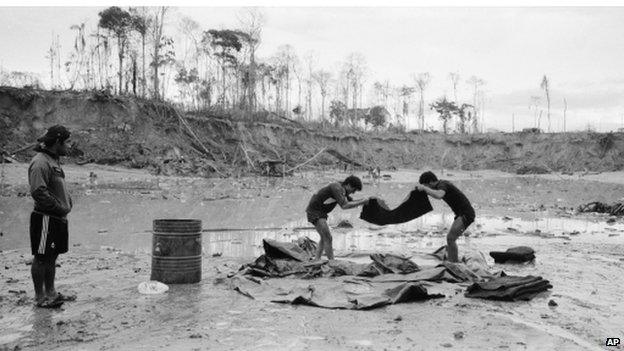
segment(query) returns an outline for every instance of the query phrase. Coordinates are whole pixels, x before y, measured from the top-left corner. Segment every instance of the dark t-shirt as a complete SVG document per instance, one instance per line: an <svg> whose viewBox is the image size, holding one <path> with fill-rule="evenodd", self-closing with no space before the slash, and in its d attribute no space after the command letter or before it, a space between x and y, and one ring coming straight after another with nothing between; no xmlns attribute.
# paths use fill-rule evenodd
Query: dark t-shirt
<svg viewBox="0 0 624 351"><path fill-rule="evenodd" d="M343 205L347 203L348 199L345 190L340 183L332 183L327 186L320 189L317 193L313 195L306 209L306 212L319 215L325 215L332 211L338 204Z"/></svg>
<svg viewBox="0 0 624 351"><path fill-rule="evenodd" d="M444 190L445 194L442 200L446 202L456 215L469 215L473 217L475 216L475 212L470 202L466 196L455 186L451 182L444 180L440 180L431 188L438 190Z"/></svg>

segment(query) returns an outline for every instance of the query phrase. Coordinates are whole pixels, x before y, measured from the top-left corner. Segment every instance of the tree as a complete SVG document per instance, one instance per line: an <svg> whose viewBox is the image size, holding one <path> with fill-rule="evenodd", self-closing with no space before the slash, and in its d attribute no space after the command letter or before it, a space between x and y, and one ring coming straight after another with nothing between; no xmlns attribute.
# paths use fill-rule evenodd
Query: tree
<svg viewBox="0 0 624 351"><path fill-rule="evenodd" d="M567 105L567 101L564 97L563 101L564 105L563 118L563 131L565 134L566 130L566 121Z"/></svg>
<svg viewBox="0 0 624 351"><path fill-rule="evenodd" d="M541 100L539 96L531 96L530 99L529 110L533 109L534 111L534 124L536 128L539 128L538 111L539 105Z"/></svg>
<svg viewBox="0 0 624 351"><path fill-rule="evenodd" d="M475 109L472 117L473 125L473 132L478 132L479 128L478 121L479 115L477 105L478 107L477 101L480 92L479 88L485 84L484 80L475 76L472 76L465 82L473 87L473 105Z"/></svg>
<svg viewBox="0 0 624 351"><path fill-rule="evenodd" d="M469 122L473 118L474 106L464 103L462 105L458 107L457 112L457 116L459 120L459 132L463 134L467 132L467 128L466 127Z"/></svg>
<svg viewBox="0 0 624 351"><path fill-rule="evenodd" d="M352 108L353 114L351 118L353 124L357 119L358 98L361 91L362 82L366 71L366 62L364 56L359 53L352 53L347 56L344 66L344 70L346 73L347 84L352 88Z"/></svg>
<svg viewBox="0 0 624 351"><path fill-rule="evenodd" d="M230 30L209 30L204 33L203 41L208 42L211 47L219 51L214 51L213 54L219 62L221 69L221 95L220 99L223 105L227 107L227 100L226 93L227 89L226 84L226 72L229 67L237 66L238 62L238 59L236 55L241 49L243 45L241 38L246 35L240 31Z"/></svg>
<svg viewBox="0 0 624 351"><path fill-rule="evenodd" d="M58 35L54 36L54 32L52 35L52 42L47 52L46 58L50 59L50 90L61 86L60 56L60 44ZM54 73L56 69L57 73L56 78Z"/></svg>
<svg viewBox="0 0 624 351"><path fill-rule="evenodd" d="M549 85L549 81L546 75L544 75L541 82L540 87L544 90L547 102L547 110L548 128L548 132L552 131L551 130L550 106L550 98Z"/></svg>
<svg viewBox="0 0 624 351"><path fill-rule="evenodd" d="M419 106L418 115L420 122L420 129L424 131L424 93L426 89L430 82L431 78L430 74L427 72L422 73L417 74L419 75L414 76L414 80L416 84L416 88L418 89L420 96L420 101Z"/></svg>
<svg viewBox="0 0 624 351"><path fill-rule="evenodd" d="M82 79L82 87L87 89L89 80L88 71L83 73L86 63L86 51L85 22L78 25L73 25L69 28L76 31L76 35L74 39L74 52L71 53L69 61L66 64L67 72L69 73L70 85L69 89L74 89L75 86L79 79Z"/></svg>
<svg viewBox="0 0 624 351"><path fill-rule="evenodd" d="M318 70L312 74L312 79L316 82L319 87L320 92L321 96L321 120L325 120L325 100L328 93L328 89L329 83L331 79L331 73L323 70Z"/></svg>
<svg viewBox="0 0 624 351"><path fill-rule="evenodd" d="M132 24L132 18L130 13L118 7L114 6L99 13L100 18L98 26L108 30L114 35L117 41L118 47L119 72L118 74L119 84L118 93L122 94L123 66L123 61L127 44L129 31Z"/></svg>
<svg viewBox="0 0 624 351"><path fill-rule="evenodd" d="M247 89L247 105L252 112L256 109L257 100L256 93L257 66L256 62L255 53L261 42L262 27L265 22L265 17L258 9L254 8L250 9L246 9L244 13L238 18L243 27L243 31L246 35L245 38L249 49L249 69Z"/></svg>
<svg viewBox="0 0 624 351"><path fill-rule="evenodd" d="M345 105L342 101L334 100L330 102L330 118L333 119L334 123L336 126L345 122L347 118L346 114L347 108L346 103Z"/></svg>
<svg viewBox="0 0 624 351"><path fill-rule="evenodd" d="M313 79L313 70L315 59L313 53L308 53L304 59L305 64L306 62L307 69L306 71L307 75L305 78L307 95L306 93L306 105L307 117L309 121L312 119L312 101Z"/></svg>
<svg viewBox="0 0 624 351"><path fill-rule="evenodd" d="M390 115L390 114L386 108L378 105L371 108L364 116L365 123L371 124L375 128L383 126L387 121Z"/></svg>
<svg viewBox="0 0 624 351"><path fill-rule="evenodd" d="M402 115L405 122L402 124L405 125L408 117L409 111L409 102L411 98L411 95L415 92L415 88L404 85L400 89L399 95L401 96L402 102Z"/></svg>
<svg viewBox="0 0 624 351"><path fill-rule="evenodd" d="M451 81L453 89L454 98L454 102L457 104L458 103L457 94L457 88L460 80L460 76L459 73L455 72L452 72L448 74Z"/></svg>
<svg viewBox="0 0 624 351"><path fill-rule="evenodd" d="M146 96L147 87L146 72L146 46L148 31L152 22L152 18L148 16L146 7L141 7L139 8L130 8L129 11L132 16L132 29L140 35L141 43L141 96L144 97Z"/></svg>
<svg viewBox="0 0 624 351"><path fill-rule="evenodd" d="M290 110L290 91L291 73L296 62L298 61L294 49L291 45L283 45L278 48L274 60L276 68L276 77L278 80L279 89L281 94L278 98L279 102L278 106L281 106L282 99L283 100L285 108L284 110L288 113Z"/></svg>
<svg viewBox="0 0 624 351"><path fill-rule="evenodd" d="M430 108L434 110L439 113L439 117L443 123L443 128L444 134L448 134L448 122L455 116L459 118L462 122L466 120L467 116L470 116L466 112L472 106L467 104L463 104L460 108L453 101L448 101L446 97L443 97L430 104ZM465 128L463 127L463 123L460 123L460 132L465 133Z"/></svg>
<svg viewBox="0 0 624 351"><path fill-rule="evenodd" d="M163 42L164 36L164 32L163 34L165 16L168 10L168 7L162 6L156 9L151 21L151 33L150 31L153 47L152 60L151 64L153 71L153 94L156 99L161 100L161 93L159 75L159 69L161 65L168 61L162 58L161 49L167 44Z"/></svg>
<svg viewBox="0 0 624 351"><path fill-rule="evenodd" d="M197 69L193 68L187 71L187 70L184 66L180 65L178 68L177 74L175 78L176 82L180 88L180 93L182 101L190 99L192 106L196 106L195 100L196 100L194 92L197 91L197 86L200 82Z"/></svg>

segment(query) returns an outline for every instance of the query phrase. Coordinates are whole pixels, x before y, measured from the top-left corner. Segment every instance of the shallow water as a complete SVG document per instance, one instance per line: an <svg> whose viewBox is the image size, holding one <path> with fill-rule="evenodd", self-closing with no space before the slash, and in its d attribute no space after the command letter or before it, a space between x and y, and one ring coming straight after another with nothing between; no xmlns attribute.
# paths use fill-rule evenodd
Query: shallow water
<svg viewBox="0 0 624 351"><path fill-rule="evenodd" d="M518 218L504 219L496 217L477 218L467 232L468 235L459 239L459 244L464 245L473 242L503 244L513 242L519 245L537 245L544 240L624 244L624 224L618 223L610 225L604 222L566 218L546 218L535 220L527 220ZM453 219L451 214L434 213L404 224L379 227L358 220L353 228L332 228L334 250L339 254L366 251L391 252L409 255L418 252L429 252L445 244L445 235ZM306 236L318 242L319 237L315 230L306 223L299 221L286 224L282 229L275 227L268 230L261 228L205 229L203 233L203 251L205 255L219 254L230 257L255 257L263 253L262 242L265 238L288 242ZM89 248L116 249L128 252L151 252L152 232L147 230L139 233L112 233L106 232L88 236L73 236L73 243Z"/></svg>

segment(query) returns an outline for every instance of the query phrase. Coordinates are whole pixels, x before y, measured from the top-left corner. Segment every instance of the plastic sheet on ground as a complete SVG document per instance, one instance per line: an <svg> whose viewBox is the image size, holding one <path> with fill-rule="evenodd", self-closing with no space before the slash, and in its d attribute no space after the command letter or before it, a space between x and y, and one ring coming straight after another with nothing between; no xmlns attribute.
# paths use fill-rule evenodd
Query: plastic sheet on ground
<svg viewBox="0 0 624 351"><path fill-rule="evenodd" d="M302 238L294 243L284 243L271 240L264 240L265 253L253 262L242 267L238 274L230 278L230 287L245 296L257 300L334 309L353 309L364 310L376 308L391 304L413 302L443 297L456 291L458 286L449 283L482 281L496 277L488 271L483 255L479 253L464 256L461 263L441 262L435 255L426 255L436 264L432 266L420 267L408 258L390 254L374 253L370 255L372 263L358 263L346 260L311 261L316 244L308 238Z"/></svg>

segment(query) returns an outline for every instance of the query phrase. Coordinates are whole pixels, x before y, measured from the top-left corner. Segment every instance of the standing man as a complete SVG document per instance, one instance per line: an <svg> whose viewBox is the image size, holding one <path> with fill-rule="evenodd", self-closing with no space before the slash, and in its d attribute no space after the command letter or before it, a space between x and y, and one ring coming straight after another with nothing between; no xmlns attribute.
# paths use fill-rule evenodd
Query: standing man
<svg viewBox="0 0 624 351"><path fill-rule="evenodd" d="M437 199L441 199L446 202L455 214L455 218L447 236L447 256L449 261L454 262L458 262L458 248L456 242L457 239L464 231L475 219L475 212L468 198L454 185L450 182L445 180L439 180L434 173L428 171L421 174L418 185L415 187L419 190L424 191L430 196Z"/></svg>
<svg viewBox="0 0 624 351"><path fill-rule="evenodd" d="M328 213L331 212L338 204L343 209L348 209L357 207L368 203L368 199L356 200L352 200L349 195L362 190L362 182L358 177L351 175L340 183L336 182L320 189L317 193L313 195L306 209L307 218L309 222L313 224L320 236L320 240L316 254L315 259L319 261L324 250L329 260L333 260L334 258L331 233L327 224Z"/></svg>
<svg viewBox="0 0 624 351"><path fill-rule="evenodd" d="M71 211L72 201L65 184L64 175L60 162L60 157L68 154L70 133L64 126L56 125L49 128L44 136L38 139L41 144L35 148L36 154L30 164L28 171L30 189L34 202L34 208L30 218L30 228L31 250L34 257L32 264L31 271L35 292L36 307L51 308L60 307L64 301L74 300L76 296L66 296L57 292L55 288L55 276L56 260L58 255L68 251L68 231L67 214Z"/></svg>

